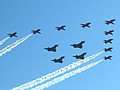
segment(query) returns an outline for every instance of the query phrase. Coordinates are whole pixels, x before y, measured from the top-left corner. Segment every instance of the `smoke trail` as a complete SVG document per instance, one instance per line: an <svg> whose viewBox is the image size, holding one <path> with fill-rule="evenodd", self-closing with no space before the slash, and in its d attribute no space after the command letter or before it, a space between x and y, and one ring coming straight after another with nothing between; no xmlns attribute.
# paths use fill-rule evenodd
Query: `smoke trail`
<svg viewBox="0 0 120 90"><path fill-rule="evenodd" d="M7 46L1 50L0 51L0 56L1 56L14 48L23 42L31 36L33 34L30 34L26 36L19 40L18 40L12 44L11 44Z"/></svg>
<svg viewBox="0 0 120 90"><path fill-rule="evenodd" d="M37 86L34 88L30 90L42 90L51 86L64 80L68 78L77 74L78 73L80 73L92 67L97 65L99 63L103 61L104 60L99 60L99 61L89 64L81 68L79 68L70 72L63 75L59 77L47 82L42 84L43 85Z"/></svg>
<svg viewBox="0 0 120 90"><path fill-rule="evenodd" d="M36 85L44 82L45 81L55 77L56 76L66 72L69 70L70 70L82 64L83 63L85 63L91 60L92 59L93 59L103 53L105 51L101 51L103 52L100 52L96 54L92 55L88 57L83 60L80 60L76 62L74 62L71 64L69 64L69 65L62 68L53 72L41 77L42 78L39 78L30 82L24 84L20 86L16 87L10 90L22 90L26 89L31 88Z"/></svg>
<svg viewBox="0 0 120 90"><path fill-rule="evenodd" d="M1 41L0 40L0 45L1 45L11 37L8 37L6 38Z"/></svg>

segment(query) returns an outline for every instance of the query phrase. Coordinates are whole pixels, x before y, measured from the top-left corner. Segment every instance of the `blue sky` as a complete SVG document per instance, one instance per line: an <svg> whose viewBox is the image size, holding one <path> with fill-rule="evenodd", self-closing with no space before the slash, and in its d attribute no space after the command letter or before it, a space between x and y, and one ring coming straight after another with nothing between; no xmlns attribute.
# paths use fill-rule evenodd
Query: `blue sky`
<svg viewBox="0 0 120 90"><path fill-rule="evenodd" d="M28 39L24 42L9 52L4 55L0 57L0 90L7 90L38 78L65 66L77 60L71 56L84 52L88 52L86 57L101 51L103 51L103 48L112 46L114 48L113 52L103 54L98 57L91 62L97 61L103 58L103 56L109 55L113 55L112 61L105 61L90 69L80 74L78 74L66 80L46 89L47 90L81 90L79 89L86 90L118 90L120 87L119 82L120 84L120 72L119 68L120 64L119 57L119 38L120 30L119 32L120 19L119 6L120 0L99 0L101 1L93 0L89 1L85 0L48 0L22 0L18 1L14 0L9 1L7 0L0 0L0 12L1 10L0 19L0 41L7 37L7 34L10 33L17 32L18 38L11 38L7 40L4 44L0 46L0 50L1 49L14 42L31 33L31 30L40 28L42 35L33 35ZM86 42L83 49L75 49L69 45L71 44L81 42L79 41L85 40ZM49 46L53 46L55 44L59 44L59 46L56 53L52 52L47 52L44 48ZM60 57L64 55L65 57L63 64L56 64L51 61L52 59ZM115 31L113 36L105 36L103 31L107 31L113 28ZM105 25L105 20L114 19L112 18L116 18L115 25ZM81 23L85 23L87 22L91 22L91 28L87 28L83 29L80 25ZM113 37L113 44L104 45L103 41L104 39L108 39ZM60 26L62 25L66 25L66 31L60 31L60 32L55 29L56 26ZM89 64L89 62L83 65Z"/></svg>

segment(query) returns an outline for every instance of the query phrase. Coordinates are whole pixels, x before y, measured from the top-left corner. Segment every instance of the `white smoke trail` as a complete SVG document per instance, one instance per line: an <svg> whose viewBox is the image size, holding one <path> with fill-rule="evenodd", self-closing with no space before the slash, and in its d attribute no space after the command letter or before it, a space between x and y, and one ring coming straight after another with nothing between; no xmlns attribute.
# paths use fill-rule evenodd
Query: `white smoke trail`
<svg viewBox="0 0 120 90"><path fill-rule="evenodd" d="M6 38L0 41L0 45L1 45L11 37L6 37Z"/></svg>
<svg viewBox="0 0 120 90"><path fill-rule="evenodd" d="M103 52L100 52L96 54L92 55L88 57L83 60L80 60L76 62L74 62L71 64L69 64L69 65L62 68L53 72L41 77L42 78L39 78L30 82L24 84L20 86L16 87L10 90L24 90L30 88L31 88L36 85L44 82L45 81L50 79L56 77L56 76L66 72L69 70L70 70L76 67L82 65L80 64L85 63L91 60L92 59L93 59L103 53L105 51L101 51Z"/></svg>
<svg viewBox="0 0 120 90"><path fill-rule="evenodd" d="M42 90L51 86L64 80L68 78L77 74L78 73L80 73L92 67L97 65L99 63L103 61L104 60L99 60L99 61L89 64L81 68L79 68L70 72L63 75L59 77L47 82L42 84L43 85L35 86L37 87L30 89L33 90Z"/></svg>
<svg viewBox="0 0 120 90"><path fill-rule="evenodd" d="M11 44L7 46L1 50L0 51L0 56L1 56L14 48L23 42L31 36L33 34L30 34L26 36L19 40L18 40L12 44Z"/></svg>

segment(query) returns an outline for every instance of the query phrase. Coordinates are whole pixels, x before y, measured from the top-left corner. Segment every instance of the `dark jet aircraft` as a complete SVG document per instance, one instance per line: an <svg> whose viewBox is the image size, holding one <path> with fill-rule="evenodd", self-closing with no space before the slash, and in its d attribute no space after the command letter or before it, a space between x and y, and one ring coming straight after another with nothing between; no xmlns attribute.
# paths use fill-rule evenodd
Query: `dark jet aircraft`
<svg viewBox="0 0 120 90"><path fill-rule="evenodd" d="M57 44L52 47L43 48L49 51L57 52L56 51L56 47L58 47L58 44Z"/></svg>
<svg viewBox="0 0 120 90"><path fill-rule="evenodd" d="M75 48L82 48L84 43L86 42L84 41L79 42L81 43L75 44L71 44L71 46L73 46Z"/></svg>
<svg viewBox="0 0 120 90"><path fill-rule="evenodd" d="M11 34L7 34L11 37L15 36L13 37L19 37L15 34L17 34L17 32L15 32Z"/></svg>
<svg viewBox="0 0 120 90"><path fill-rule="evenodd" d="M35 30L31 30L33 34L37 34L35 33L41 34L40 30L42 29L37 29Z"/></svg>
<svg viewBox="0 0 120 90"><path fill-rule="evenodd" d="M66 57L64 56L61 57L57 59L52 60L50 61L54 61L56 63L63 63L63 61L62 60Z"/></svg>
<svg viewBox="0 0 120 90"><path fill-rule="evenodd" d="M111 47L109 48L105 48L104 51L106 52L110 51L111 53L113 48Z"/></svg>
<svg viewBox="0 0 120 90"><path fill-rule="evenodd" d="M107 60L107 59L111 60L113 59L111 59L112 57L113 56L108 56L106 57L105 55L104 59Z"/></svg>
<svg viewBox="0 0 120 90"><path fill-rule="evenodd" d="M109 25L110 24L114 24L114 21L117 19L113 19L105 21L106 23L105 24Z"/></svg>
<svg viewBox="0 0 120 90"><path fill-rule="evenodd" d="M80 54L82 55L76 55L72 57L75 57L77 59L84 59L85 57L84 56L88 53L86 52L84 53Z"/></svg>
<svg viewBox="0 0 120 90"><path fill-rule="evenodd" d="M105 31L105 35L109 35L107 34L113 35L114 30L109 30L111 31Z"/></svg>
<svg viewBox="0 0 120 90"><path fill-rule="evenodd" d="M65 30L65 25L59 27L55 27L58 31L63 30Z"/></svg>
<svg viewBox="0 0 120 90"><path fill-rule="evenodd" d="M90 26L88 26L92 23L90 22L89 22L85 24L81 24L81 27L86 28L84 27L89 27L90 29Z"/></svg>
<svg viewBox="0 0 120 90"><path fill-rule="evenodd" d="M110 43L112 44L112 40L114 39L107 39L109 40L104 40L104 42L105 44Z"/></svg>

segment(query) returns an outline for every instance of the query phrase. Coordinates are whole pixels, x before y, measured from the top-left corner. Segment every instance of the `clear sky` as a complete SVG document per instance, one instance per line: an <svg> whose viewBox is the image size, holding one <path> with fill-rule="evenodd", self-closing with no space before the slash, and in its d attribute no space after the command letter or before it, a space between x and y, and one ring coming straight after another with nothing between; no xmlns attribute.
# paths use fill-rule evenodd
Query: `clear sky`
<svg viewBox="0 0 120 90"><path fill-rule="evenodd" d="M0 50L10 44L11 44L25 36L31 33L31 29L32 30L40 28L42 34L33 35L28 39L24 42L9 52L1 56L0 57L0 90L8 90L12 88L23 84L38 78L56 70L65 66L77 60L71 56L85 52L87 52L86 57L101 51L106 47L114 47L113 52L105 53L101 55L93 60L83 65L86 65L92 62L97 61L108 55L112 55L113 57L111 61L104 61L96 66L80 74L78 74L66 80L48 88L45 90L105 90L120 90L120 69L119 71L120 64L119 55L120 48L119 50L120 43L119 45L120 32L119 27L120 29L120 11L119 13L120 7L120 0L89 0L91 1L85 0L18 0L0 0L0 41L7 37L7 34L10 33L17 32L18 37L9 38L5 43L0 46ZM83 49L75 49L71 47L70 44L81 42L79 41L86 40ZM57 47L57 52L48 52L43 48L55 45L55 44L59 44L58 49ZM62 64L54 63L50 60L63 56L64 55L65 57ZM115 25L106 25L104 20L109 20L111 19L116 19ZM60 26L62 25L66 25L66 31L57 31L55 28L56 26ZM115 29L114 35L105 36L104 31L112 30L110 29ZM103 42L104 39L108 39L113 37L113 44L109 44L105 45ZM91 22L91 28L84 28L80 27L80 24L90 22Z"/></svg>

